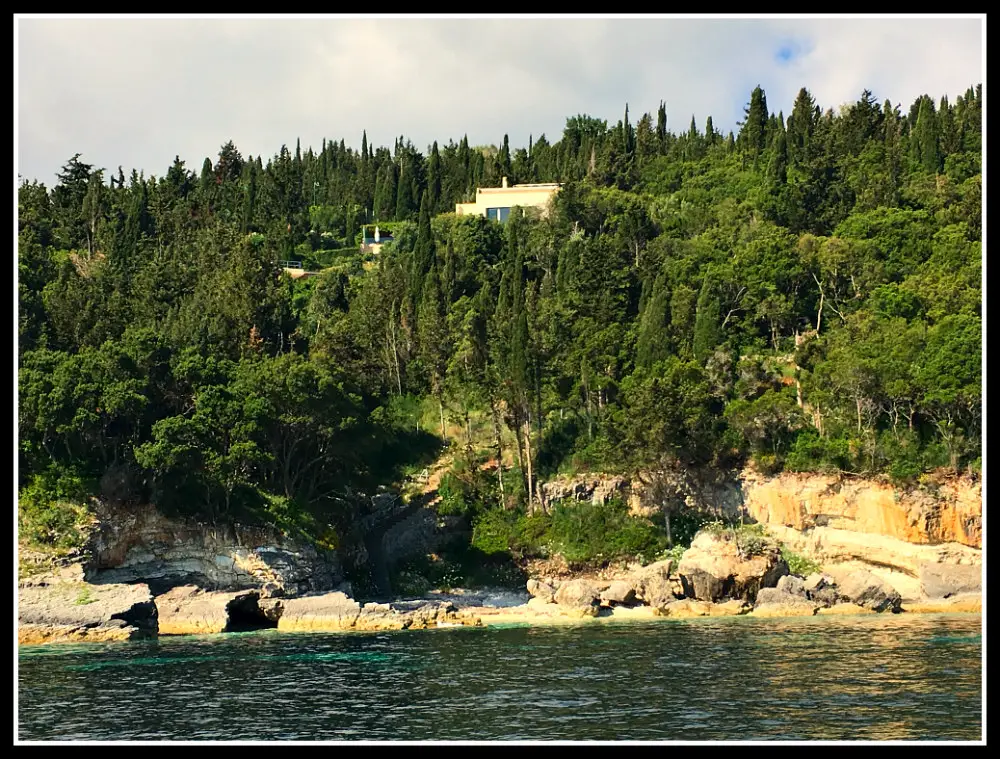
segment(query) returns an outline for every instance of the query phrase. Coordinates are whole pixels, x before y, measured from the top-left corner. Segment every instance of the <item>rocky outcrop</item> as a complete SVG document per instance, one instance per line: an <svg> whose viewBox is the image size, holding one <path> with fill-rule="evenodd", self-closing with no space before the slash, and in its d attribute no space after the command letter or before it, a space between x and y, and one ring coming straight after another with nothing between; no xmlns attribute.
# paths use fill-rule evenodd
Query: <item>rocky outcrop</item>
<svg viewBox="0 0 1000 759"><path fill-rule="evenodd" d="M774 542L759 537L756 542L755 551L751 554L746 553L733 533L726 531L718 532L702 531L697 534L688 550L683 554L678 569L685 596L705 601L715 601L725 598L733 598L753 602L760 588L773 587L782 575L788 574L788 568Z"/></svg>
<svg viewBox="0 0 1000 759"><path fill-rule="evenodd" d="M430 603L424 602L383 604L371 603L363 605L341 592L281 600L277 626L280 631L323 631L424 629L430 627L479 624L478 618L458 611L454 604L448 602Z"/></svg>
<svg viewBox="0 0 1000 759"><path fill-rule="evenodd" d="M157 632L157 609L148 585L94 585L86 583L59 583L48 585L20 586L18 593L19 642L32 642L127 640L155 636Z"/></svg>
<svg viewBox="0 0 1000 759"><path fill-rule="evenodd" d="M814 560L823 565L858 562L889 568L916 577L924 564L939 564L981 565L981 551L958 543L949 543L934 545L908 543L897 538L867 533L862 533L829 527L816 527L803 532L791 527L768 525L768 532L793 551Z"/></svg>
<svg viewBox="0 0 1000 759"><path fill-rule="evenodd" d="M982 484L977 478L930 475L922 477L920 486L900 488L883 481L833 475L786 473L768 477L749 468L726 472L687 470L653 474L643 473L629 480L617 475L590 475L554 480L541 486L546 508L557 499L603 501L615 496L627 501L633 514L653 517L660 512L655 492L666 490L674 502L683 503L686 508L731 517L741 513L765 526L791 549L822 564L860 561L906 573L915 578L924 564L981 564L982 520Z"/></svg>
<svg viewBox="0 0 1000 759"><path fill-rule="evenodd" d="M542 484L538 488L541 509L547 512L555 502L567 500L578 501L589 501L595 503L604 503L615 496L628 501L631 491L631 482L623 476L594 474L589 476L584 476L566 479L558 478Z"/></svg>
<svg viewBox="0 0 1000 759"><path fill-rule="evenodd" d="M679 619L709 616L734 616L747 613L748 608L744 602L736 599L732 599L723 603L716 603L691 599L683 599L672 601L663 605L656 607L654 613L658 616L675 618Z"/></svg>
<svg viewBox="0 0 1000 759"><path fill-rule="evenodd" d="M904 602L901 608L902 611L912 613L982 613L982 598L981 593L961 593L944 598L932 599L920 601Z"/></svg>
<svg viewBox="0 0 1000 759"><path fill-rule="evenodd" d="M23 645L36 645L54 643L97 643L127 641L148 638L149 634L133 626L130 626L119 620L100 625L18 624L18 644Z"/></svg>
<svg viewBox="0 0 1000 759"><path fill-rule="evenodd" d="M161 591L180 585L192 584L213 590L262 589L265 595L291 595L331 589L343 579L339 563L333 551L320 551L311 545L294 541L276 530L238 526L212 526L185 519L168 518L151 507L120 509L102 506L98 525L90 537L86 569L88 581L105 583L127 583L144 582Z"/></svg>
<svg viewBox="0 0 1000 759"><path fill-rule="evenodd" d="M194 586L181 586L156 597L159 619L159 633L163 635L210 634L272 626L273 622L258 605L259 591L251 590L230 592L204 591Z"/></svg>
<svg viewBox="0 0 1000 759"><path fill-rule="evenodd" d="M924 564L920 569L918 577L924 596L931 599L946 598L960 594L980 593L982 589L982 567L974 565L932 564Z"/></svg>

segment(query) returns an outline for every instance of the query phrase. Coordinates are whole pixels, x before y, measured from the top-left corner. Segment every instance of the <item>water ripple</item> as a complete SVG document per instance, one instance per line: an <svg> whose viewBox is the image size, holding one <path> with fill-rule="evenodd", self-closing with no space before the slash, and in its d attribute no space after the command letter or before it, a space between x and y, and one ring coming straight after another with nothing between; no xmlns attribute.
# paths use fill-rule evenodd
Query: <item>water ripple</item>
<svg viewBox="0 0 1000 759"><path fill-rule="evenodd" d="M763 620L714 618L555 628L510 627L343 635L262 633L182 637L129 643L21 647L19 651L19 737L23 740L625 740L780 740L981 739L981 620L979 616L881 616Z"/></svg>

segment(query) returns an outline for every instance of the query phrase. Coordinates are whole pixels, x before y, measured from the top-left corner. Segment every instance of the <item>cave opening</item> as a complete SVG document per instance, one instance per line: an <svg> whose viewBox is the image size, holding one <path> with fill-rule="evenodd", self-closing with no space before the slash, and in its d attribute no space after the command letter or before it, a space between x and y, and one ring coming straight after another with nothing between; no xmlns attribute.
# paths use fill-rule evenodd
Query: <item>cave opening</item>
<svg viewBox="0 0 1000 759"><path fill-rule="evenodd" d="M273 629L277 627L277 620L268 618L258 604L258 598L255 593L234 600L227 606L228 622L224 632L247 632L266 629Z"/></svg>

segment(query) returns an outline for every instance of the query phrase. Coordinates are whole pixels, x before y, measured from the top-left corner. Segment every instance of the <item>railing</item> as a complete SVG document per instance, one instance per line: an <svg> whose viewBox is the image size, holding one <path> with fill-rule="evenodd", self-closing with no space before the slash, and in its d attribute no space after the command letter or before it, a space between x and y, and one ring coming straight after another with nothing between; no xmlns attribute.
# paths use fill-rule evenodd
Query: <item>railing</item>
<svg viewBox="0 0 1000 759"><path fill-rule="evenodd" d="M288 260L284 261L279 261L279 265L283 268L290 269L303 269L302 261L293 261Z"/></svg>

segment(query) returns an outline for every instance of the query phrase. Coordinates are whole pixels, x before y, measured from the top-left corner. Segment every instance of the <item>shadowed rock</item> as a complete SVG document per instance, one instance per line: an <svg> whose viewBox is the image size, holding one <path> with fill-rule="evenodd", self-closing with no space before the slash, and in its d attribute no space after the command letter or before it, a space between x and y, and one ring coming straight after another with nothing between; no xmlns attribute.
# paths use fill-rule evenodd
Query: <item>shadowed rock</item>
<svg viewBox="0 0 1000 759"><path fill-rule="evenodd" d="M633 575L631 581L635 588L635 598L650 606L657 607L672 602L675 598L671 573L675 563L669 559L650 564L636 571Z"/></svg>
<svg viewBox="0 0 1000 759"><path fill-rule="evenodd" d="M877 612L891 611L896 612L900 611L901 596L891 585L866 570L851 570L841 572L835 575L839 600L859 605Z"/></svg>
<svg viewBox="0 0 1000 759"><path fill-rule="evenodd" d="M813 616L820 604L808 599L803 595L794 594L778 588L763 588L757 594L755 606L751 614L756 617Z"/></svg>
<svg viewBox="0 0 1000 759"><path fill-rule="evenodd" d="M554 597L557 589L551 584L542 580L533 579L529 579L526 585L528 593L535 598L539 598L546 602L554 602Z"/></svg>

